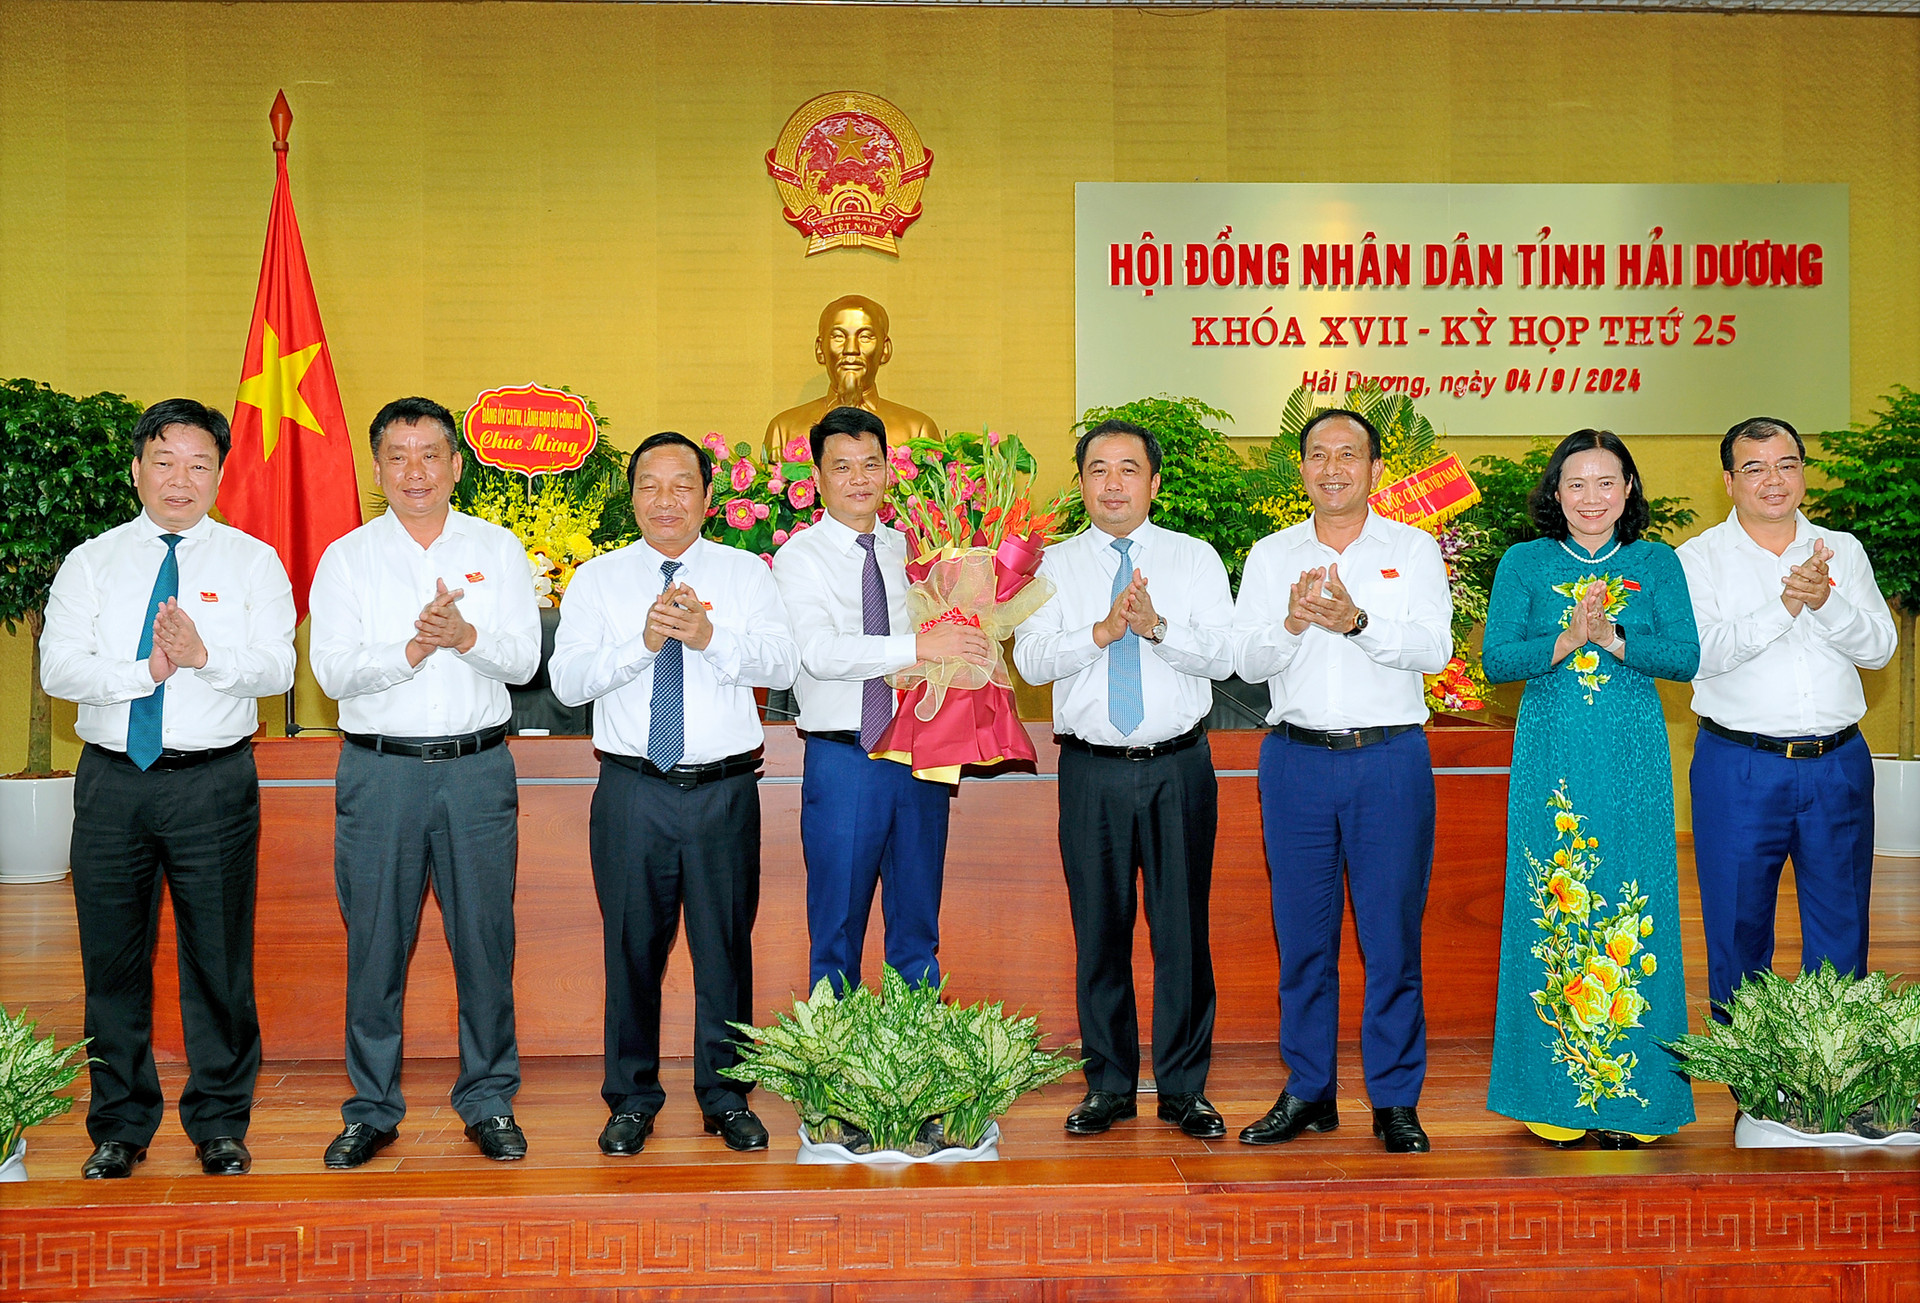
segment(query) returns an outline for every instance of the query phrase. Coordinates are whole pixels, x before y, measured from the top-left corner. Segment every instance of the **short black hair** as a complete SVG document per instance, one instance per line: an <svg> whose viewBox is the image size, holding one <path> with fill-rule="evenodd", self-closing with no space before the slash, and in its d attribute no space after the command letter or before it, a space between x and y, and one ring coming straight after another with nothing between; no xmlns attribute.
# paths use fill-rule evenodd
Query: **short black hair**
<svg viewBox="0 0 1920 1303"><path fill-rule="evenodd" d="M869 436L876 438L883 455L888 451L888 442L884 422L875 414L859 407L841 406L830 410L810 429L808 437L812 460L816 467L822 463L826 439L835 434L851 435L856 437Z"/></svg>
<svg viewBox="0 0 1920 1303"><path fill-rule="evenodd" d="M1162 449L1156 436L1140 425L1120 419L1108 419L1082 434L1075 446L1076 473L1083 472L1087 450L1094 440L1117 435L1124 435L1139 438L1145 447L1151 473L1158 476L1162 466Z"/></svg>
<svg viewBox="0 0 1920 1303"><path fill-rule="evenodd" d="M1741 421L1728 430L1720 443L1720 457L1723 470L1731 472L1734 467L1733 445L1740 440L1766 441L1784 433L1792 438L1799 456L1805 461L1805 446L1802 437L1792 425L1782 419L1764 416L1756 416Z"/></svg>
<svg viewBox="0 0 1920 1303"><path fill-rule="evenodd" d="M231 434L228 419L217 410L189 398L172 398L157 403L145 409L136 424L131 438L134 457L142 458L147 444L160 436L168 426L183 425L200 429L209 435L215 444L219 463L223 464L231 448Z"/></svg>
<svg viewBox="0 0 1920 1303"><path fill-rule="evenodd" d="M1334 418L1343 418L1352 422L1365 432L1369 440L1370 460L1379 461L1383 459L1382 438L1377 428L1363 415L1350 409L1338 408L1329 408L1314 415L1301 430L1298 438L1300 454L1303 458L1309 433L1319 424Z"/></svg>
<svg viewBox="0 0 1920 1303"><path fill-rule="evenodd" d="M683 447L693 452L696 456L702 480L703 490L712 485L714 466L713 459L707 451L683 434L673 431L662 431L649 436L640 443L630 458L627 470L627 476L630 492L636 483L638 463L647 452L664 447Z"/></svg>
<svg viewBox="0 0 1920 1303"><path fill-rule="evenodd" d="M1625 443L1615 433L1606 430L1582 429L1564 437L1555 448L1539 482L1529 496L1528 507L1532 522L1543 536L1563 541L1570 536L1570 528L1557 498L1564 463L1575 453L1596 449L1610 452L1618 459L1628 480L1627 498L1621 516L1615 526L1615 536L1624 545L1638 540L1650 522L1650 509L1635 462Z"/></svg>
<svg viewBox="0 0 1920 1303"><path fill-rule="evenodd" d="M395 400L385 405L374 417L369 430L371 451L377 458L386 428L395 423L414 424L424 420L433 420L442 425L446 433L450 451L457 455L461 448L455 419L447 408L429 399L415 396Z"/></svg>

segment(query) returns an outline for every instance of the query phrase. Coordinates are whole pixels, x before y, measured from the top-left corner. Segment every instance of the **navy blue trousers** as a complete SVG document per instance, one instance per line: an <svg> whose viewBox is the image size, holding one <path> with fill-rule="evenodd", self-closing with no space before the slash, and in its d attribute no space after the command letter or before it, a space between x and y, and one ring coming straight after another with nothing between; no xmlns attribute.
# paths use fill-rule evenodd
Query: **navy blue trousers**
<svg viewBox="0 0 1920 1303"><path fill-rule="evenodd" d="M951 794L948 786L915 778L906 765L890 760L873 760L856 746L811 736L806 739L800 829L807 874L807 901L810 944L810 986L829 976L842 990L860 983L862 952L876 886L881 886L886 961L910 983L939 983L938 930Z"/></svg>
<svg viewBox="0 0 1920 1303"><path fill-rule="evenodd" d="M1259 786L1275 928L1280 954L1280 1051L1291 1073L1286 1091L1310 1103L1332 1099L1338 1087L1339 959L1345 896L1343 881L1350 878L1358 937L1366 972L1361 1041L1368 1093L1373 1108L1417 1105L1427 1066L1421 962L1421 927L1432 867L1435 805L1430 753L1424 732L1414 729L1378 745L1338 752L1269 734L1260 753Z"/></svg>
<svg viewBox="0 0 1920 1303"><path fill-rule="evenodd" d="M1802 933L1802 968L1813 969L1829 958L1842 973L1866 974L1873 837L1873 772L1869 748L1858 736L1823 757L1792 759L1741 745L1703 730L1698 733L1690 774L1696 861L1707 950L1709 997L1718 1011L1744 977L1772 969L1779 881L1786 859L1793 861Z"/></svg>

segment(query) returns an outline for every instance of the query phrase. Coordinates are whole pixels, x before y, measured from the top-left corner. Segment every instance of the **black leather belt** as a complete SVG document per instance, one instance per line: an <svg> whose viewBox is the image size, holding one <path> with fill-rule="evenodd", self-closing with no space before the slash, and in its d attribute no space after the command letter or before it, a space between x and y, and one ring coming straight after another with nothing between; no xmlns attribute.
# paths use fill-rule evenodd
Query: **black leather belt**
<svg viewBox="0 0 1920 1303"><path fill-rule="evenodd" d="M1702 729L1734 743L1792 759L1817 758L1833 751L1859 735L1860 729L1857 723L1829 736L1804 739L1783 739L1725 728L1710 719L1702 717L1699 722Z"/></svg>
<svg viewBox="0 0 1920 1303"><path fill-rule="evenodd" d="M236 754L251 745L253 738L247 737L223 747L209 750L186 752L174 750L163 750L160 755L148 768L148 772L188 769ZM134 761L124 752L89 743L88 747L110 761L137 768Z"/></svg>
<svg viewBox="0 0 1920 1303"><path fill-rule="evenodd" d="M752 751L728 757L719 761L698 765L679 765L663 770L644 758L604 752L600 753L603 760L635 771L645 776L662 780L688 791L705 784L744 774L758 773L764 749L757 748Z"/></svg>
<svg viewBox="0 0 1920 1303"><path fill-rule="evenodd" d="M864 750L858 730L835 730L831 731L814 730L804 733L805 737L849 745Z"/></svg>
<svg viewBox="0 0 1920 1303"><path fill-rule="evenodd" d="M1331 750L1351 750L1382 743L1407 732L1421 728L1420 724L1404 724L1388 726L1326 731L1310 730L1284 721L1274 727L1271 731L1297 743L1321 747Z"/></svg>
<svg viewBox="0 0 1920 1303"><path fill-rule="evenodd" d="M1155 744L1123 747L1092 744L1074 735L1066 734L1058 735L1056 739L1061 748L1103 757L1139 761L1177 753L1192 748L1206 737L1204 722L1177 737Z"/></svg>
<svg viewBox="0 0 1920 1303"><path fill-rule="evenodd" d="M447 738L413 738L343 733L344 739L351 744L383 754L418 758L428 762L450 760L483 752L502 743L507 735L507 725L501 725L475 733Z"/></svg>

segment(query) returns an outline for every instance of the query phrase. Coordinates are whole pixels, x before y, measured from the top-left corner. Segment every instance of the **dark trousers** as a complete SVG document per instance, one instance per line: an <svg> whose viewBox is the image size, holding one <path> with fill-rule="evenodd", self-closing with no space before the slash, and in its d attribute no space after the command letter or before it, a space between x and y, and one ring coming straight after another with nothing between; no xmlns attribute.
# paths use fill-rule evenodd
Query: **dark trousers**
<svg viewBox="0 0 1920 1303"><path fill-rule="evenodd" d="M857 746L810 735L806 741L800 829L806 867L811 985L830 975L841 989L860 984L864 941L876 886L882 886L886 962L911 983L938 984L939 918L951 798L948 786L915 778L907 766L892 760L873 760Z"/></svg>
<svg viewBox="0 0 1920 1303"><path fill-rule="evenodd" d="M1076 988L1088 1090L1134 1094L1139 1077L1139 1032L1132 963L1137 878L1142 885L1154 964L1153 1069L1161 1095L1202 1092L1208 1075L1215 1010L1215 988L1209 938L1209 901L1217 819L1217 785L1208 744L1204 740L1182 752L1136 761L1062 748L1059 763L1059 837L1077 950Z"/></svg>
<svg viewBox="0 0 1920 1303"><path fill-rule="evenodd" d="M1803 969L1814 969L1829 958L1842 973L1866 974L1873 847L1873 769L1868 745L1858 735L1825 756L1795 760L1742 745L1703 730L1698 733L1690 773L1695 851L1708 960L1708 987L1716 1018L1742 979L1772 968L1779 882L1786 859L1792 859L1801 924Z"/></svg>
<svg viewBox="0 0 1920 1303"><path fill-rule="evenodd" d="M752 932L758 908L761 861L761 814L755 774L745 773L688 789L604 760L590 815L590 844L595 887L603 917L606 986L604 1099L612 1113L657 1112L666 1097L659 1081L662 980L684 908L695 995L694 1090L702 1112L713 1115L744 1107L749 1084L720 1075L740 1058L729 1022L753 1022Z"/></svg>
<svg viewBox="0 0 1920 1303"><path fill-rule="evenodd" d="M183 1128L196 1144L217 1136L245 1137L262 1051L252 978L260 790L251 747L191 769L146 771L89 744L80 758L75 786L71 864L85 985L85 1035L91 1039L89 1135L97 1143L111 1140L145 1147L159 1128L163 1102L151 1046L154 962L163 877L174 909L182 1021L190 1075L179 1104Z"/></svg>
<svg viewBox="0 0 1920 1303"><path fill-rule="evenodd" d="M336 889L347 932L346 1063L354 1094L342 1107L343 1120L390 1130L407 1111L400 1087L406 977L429 880L441 907L456 980L461 1069L451 1096L456 1111L467 1124L510 1112L520 1083L512 988L515 946L513 903L517 850L517 790L514 764L506 746L444 762L384 754L349 744L342 747L336 781Z"/></svg>
<svg viewBox="0 0 1920 1303"><path fill-rule="evenodd" d="M1258 778L1275 928L1280 954L1280 1050L1291 1074L1286 1090L1309 1103L1332 1099L1338 1086L1339 960L1347 880L1351 889L1366 978L1360 1046L1372 1107L1416 1106L1427 1071L1421 959L1421 927L1432 868L1435 802L1430 752L1424 732L1415 729L1376 745L1338 752L1270 734L1261 746Z"/></svg>

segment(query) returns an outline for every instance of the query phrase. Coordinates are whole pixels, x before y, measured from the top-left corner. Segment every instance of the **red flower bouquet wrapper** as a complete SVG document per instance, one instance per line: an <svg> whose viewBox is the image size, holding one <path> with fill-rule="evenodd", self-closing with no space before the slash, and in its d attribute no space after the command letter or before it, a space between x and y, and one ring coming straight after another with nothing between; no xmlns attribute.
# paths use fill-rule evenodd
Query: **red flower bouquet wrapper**
<svg viewBox="0 0 1920 1303"><path fill-rule="evenodd" d="M940 622L961 622L979 627L992 643L993 663L984 668L959 659L924 661L888 679L900 693L896 715L871 755L908 764L918 778L956 784L964 767L1038 758L1018 714L1000 642L1054 594L1052 584L1036 575L1044 545L1038 538L1008 538L997 548L949 548L910 567L909 610L916 629L925 630Z"/></svg>

